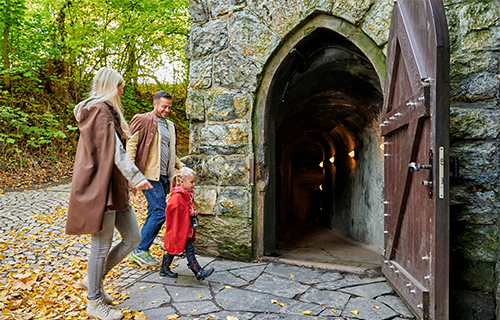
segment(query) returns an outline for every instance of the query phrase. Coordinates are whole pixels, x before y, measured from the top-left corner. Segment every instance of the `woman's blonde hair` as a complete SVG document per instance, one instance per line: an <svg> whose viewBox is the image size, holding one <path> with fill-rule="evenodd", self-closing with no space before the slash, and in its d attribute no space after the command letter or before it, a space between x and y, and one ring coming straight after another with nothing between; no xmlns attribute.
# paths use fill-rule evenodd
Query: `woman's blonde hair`
<svg viewBox="0 0 500 320"><path fill-rule="evenodd" d="M183 180L187 178L188 177L196 177L196 174L194 170L188 167L184 166L177 171L171 179L171 190L172 190L174 186L178 185L180 182L180 180Z"/></svg>
<svg viewBox="0 0 500 320"><path fill-rule="evenodd" d="M121 102L120 96L118 92L118 86L124 83L123 77L116 71L110 68L103 67L96 73L94 77L90 94L91 97L100 97L96 102L106 101L112 105L120 116L120 125L126 137L130 137L129 127L127 122L124 117L123 112L123 108Z"/></svg>

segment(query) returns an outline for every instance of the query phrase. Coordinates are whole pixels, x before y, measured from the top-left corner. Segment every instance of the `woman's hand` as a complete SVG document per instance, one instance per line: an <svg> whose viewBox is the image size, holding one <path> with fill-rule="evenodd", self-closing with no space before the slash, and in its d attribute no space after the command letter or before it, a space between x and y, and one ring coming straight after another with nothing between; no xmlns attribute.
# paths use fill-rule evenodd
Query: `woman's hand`
<svg viewBox="0 0 500 320"><path fill-rule="evenodd" d="M141 191L147 189L152 189L153 187L147 179L145 179L136 184L135 188L133 188L131 189L134 195L135 195L137 191Z"/></svg>

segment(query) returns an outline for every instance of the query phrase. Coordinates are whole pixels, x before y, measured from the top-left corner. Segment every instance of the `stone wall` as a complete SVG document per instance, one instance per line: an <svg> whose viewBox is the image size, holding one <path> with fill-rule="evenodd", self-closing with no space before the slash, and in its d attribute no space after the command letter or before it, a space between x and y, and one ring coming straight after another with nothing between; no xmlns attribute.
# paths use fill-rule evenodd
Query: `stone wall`
<svg viewBox="0 0 500 320"><path fill-rule="evenodd" d="M383 50L387 42L393 0L190 0L192 27L190 40L186 47L186 56L191 60L189 89L186 110L190 123L190 155L186 161L195 168L199 176L196 199L204 228L200 229L198 243L206 252L246 259L253 258L255 251L255 197L251 174L255 150L256 127L254 121L258 121L254 109L259 87L266 65L273 54L294 30L316 13L326 13L346 20L368 36ZM498 1L444 0L450 33L451 53L451 156L460 158L460 177L451 179L451 268L452 302L477 300L477 307L452 306L452 311L460 311L464 319L491 319L495 305L494 296L498 301L499 251L499 149L498 136L500 128L499 67L500 9Z"/></svg>
<svg viewBox="0 0 500 320"><path fill-rule="evenodd" d="M498 1L455 1L449 0L445 2L450 35L451 51L450 65L451 69L451 112L450 135L451 157L459 157L459 176L451 179L450 204L451 226L451 264L450 275L452 310L466 315L466 319L494 319L494 304L493 297L497 296L498 306L499 242L499 156L500 108L499 91L500 7ZM472 301L475 306L465 310L459 305L465 301Z"/></svg>

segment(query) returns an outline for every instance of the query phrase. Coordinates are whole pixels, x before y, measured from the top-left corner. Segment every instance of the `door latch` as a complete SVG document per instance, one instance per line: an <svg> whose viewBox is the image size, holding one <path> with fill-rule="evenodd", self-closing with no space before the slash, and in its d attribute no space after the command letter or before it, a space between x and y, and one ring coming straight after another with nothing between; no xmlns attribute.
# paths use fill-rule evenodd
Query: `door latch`
<svg viewBox="0 0 500 320"><path fill-rule="evenodd" d="M428 192L429 198L433 199L433 172L432 168L433 158L433 152L431 149L429 152L429 164L427 165L422 165L418 163L414 162L409 163L409 168L411 172L414 172L419 171L422 169L428 169L429 171L429 179L426 181L422 181L422 185L427 186L428 188Z"/></svg>

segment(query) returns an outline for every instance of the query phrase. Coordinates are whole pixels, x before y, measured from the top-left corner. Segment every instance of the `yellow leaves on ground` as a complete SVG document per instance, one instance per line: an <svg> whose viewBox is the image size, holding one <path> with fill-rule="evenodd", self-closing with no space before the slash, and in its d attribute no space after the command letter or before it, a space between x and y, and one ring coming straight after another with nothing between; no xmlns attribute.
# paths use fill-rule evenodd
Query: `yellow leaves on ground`
<svg viewBox="0 0 500 320"><path fill-rule="evenodd" d="M357 315L358 315L359 311L358 313L358 310L354 310L349 312L352 314Z"/></svg>
<svg viewBox="0 0 500 320"><path fill-rule="evenodd" d="M293 279L295 277L292 273L291 276Z"/></svg>
<svg viewBox="0 0 500 320"><path fill-rule="evenodd" d="M231 286L227 285L226 284L225 289L231 289Z"/></svg>
<svg viewBox="0 0 500 320"><path fill-rule="evenodd" d="M306 315L310 315L311 313L311 311L307 310L306 311L302 311L303 314Z"/></svg>
<svg viewBox="0 0 500 320"><path fill-rule="evenodd" d="M81 288L79 284L86 272L86 264L88 256L81 257L75 256L76 248L86 247L90 249L90 236L70 236L65 234L64 225L67 213L67 208L60 206L56 206L49 212L40 211L29 217L26 225L2 235L0 242L0 278L4 279L0 289L0 320L9 319L57 319L72 320L87 319L86 308L86 298L87 291ZM115 299L112 305L117 305L129 297L123 292L118 292L113 280L120 277L119 270L125 267L136 266L125 260L111 271L103 284L104 290ZM145 220L147 206L143 194L131 197L132 204L137 208L136 213L140 225ZM118 309L125 314L124 319L147 320L146 316L141 312ZM45 245L29 245L28 243L41 244ZM7 257L15 256L15 261ZM157 258L161 258L161 254L156 254ZM53 226L63 226L58 228Z"/></svg>
<svg viewBox="0 0 500 320"><path fill-rule="evenodd" d="M373 308L378 310L382 308L379 306L373 306Z"/></svg>
<svg viewBox="0 0 500 320"><path fill-rule="evenodd" d="M199 299L202 299L202 295L200 294L198 295Z"/></svg>
<svg viewBox="0 0 500 320"><path fill-rule="evenodd" d="M178 319L179 316L176 314L172 314L174 315L169 315L167 316L167 320Z"/></svg>
<svg viewBox="0 0 500 320"><path fill-rule="evenodd" d="M283 302L279 302L278 305L282 307L286 306L285 305Z"/></svg>

